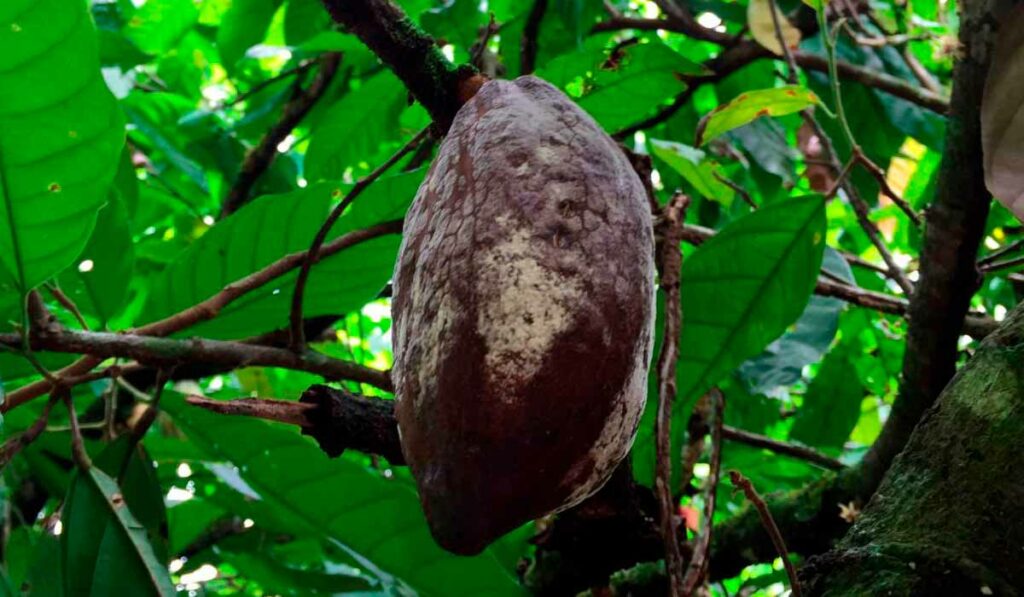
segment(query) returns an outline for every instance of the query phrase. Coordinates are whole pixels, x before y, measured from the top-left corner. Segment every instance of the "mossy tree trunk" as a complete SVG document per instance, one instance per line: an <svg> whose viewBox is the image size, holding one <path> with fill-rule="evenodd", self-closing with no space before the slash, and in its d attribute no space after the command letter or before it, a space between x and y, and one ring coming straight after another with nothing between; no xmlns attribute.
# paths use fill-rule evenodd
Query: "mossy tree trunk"
<svg viewBox="0 0 1024 597"><path fill-rule="evenodd" d="M991 335L944 391L936 404L925 416L853 528L831 553L811 559L801 573L809 595L1014 595L1024 591L1024 457L1024 306L1018 306L997 333Z"/></svg>

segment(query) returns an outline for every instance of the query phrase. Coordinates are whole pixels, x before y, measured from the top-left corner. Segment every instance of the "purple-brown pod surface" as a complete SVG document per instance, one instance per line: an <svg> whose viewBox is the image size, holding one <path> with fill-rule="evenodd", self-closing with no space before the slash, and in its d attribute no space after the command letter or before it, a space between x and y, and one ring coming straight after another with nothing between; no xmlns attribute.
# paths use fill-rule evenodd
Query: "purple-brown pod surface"
<svg viewBox="0 0 1024 597"><path fill-rule="evenodd" d="M396 410L404 455L412 471L432 533L440 545L459 554L476 554L499 536L532 519L576 504L600 488L631 446L644 405L651 348L654 266L650 209L641 183L619 147L560 90L530 75L513 81L489 81L461 108L407 216L394 281L393 299Z"/></svg>

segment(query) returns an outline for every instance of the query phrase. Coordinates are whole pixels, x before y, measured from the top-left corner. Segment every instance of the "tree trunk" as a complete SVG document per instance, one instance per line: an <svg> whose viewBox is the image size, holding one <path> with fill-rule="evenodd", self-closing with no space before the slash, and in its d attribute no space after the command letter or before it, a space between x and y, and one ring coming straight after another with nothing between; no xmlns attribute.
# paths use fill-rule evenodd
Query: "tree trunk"
<svg viewBox="0 0 1024 597"><path fill-rule="evenodd" d="M855 526L833 551L810 560L801 573L809 595L1014 595L1024 591L1024 517L1019 516L1024 500L1024 450L1020 449L1024 432L1024 304L1015 309L1000 329L986 340L968 364L958 373L913 433L907 447L896 460Z"/></svg>

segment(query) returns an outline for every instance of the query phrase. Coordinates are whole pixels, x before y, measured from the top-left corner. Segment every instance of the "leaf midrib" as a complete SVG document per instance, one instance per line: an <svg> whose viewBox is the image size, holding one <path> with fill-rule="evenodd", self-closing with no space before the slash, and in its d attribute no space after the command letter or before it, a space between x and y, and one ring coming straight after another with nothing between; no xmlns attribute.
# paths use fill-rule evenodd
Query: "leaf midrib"
<svg viewBox="0 0 1024 597"><path fill-rule="evenodd" d="M763 294L766 287L774 281L787 256L791 253L799 240L809 227L820 210L825 207L822 202L809 214L806 220L787 245L785 250L764 278L764 282L758 286L755 298ZM717 366L722 355L734 340L742 323L746 321L755 307L759 304L757 300L751 300L736 321L737 325L733 326L726 338L708 365ZM677 400L676 405L690 400L693 389L699 387L704 384L712 367L704 367L703 372L696 382L690 385L685 396L685 400ZM685 327L685 314L684 312L683 326Z"/></svg>

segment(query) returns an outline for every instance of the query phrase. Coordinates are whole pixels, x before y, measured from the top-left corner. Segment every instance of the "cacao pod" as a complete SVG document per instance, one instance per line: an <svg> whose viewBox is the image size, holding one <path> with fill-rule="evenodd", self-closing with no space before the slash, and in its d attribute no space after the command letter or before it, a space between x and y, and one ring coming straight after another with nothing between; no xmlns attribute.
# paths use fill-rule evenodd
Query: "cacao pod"
<svg viewBox="0 0 1024 597"><path fill-rule="evenodd" d="M576 504L600 488L631 447L645 400L652 341L654 250L650 210L643 187L620 148L562 92L540 79L527 75L514 81L488 81L460 110L406 218L404 237L393 279L394 367L396 410L403 452L415 479L431 530L439 545L459 554L476 554L497 537L530 520Z"/></svg>

